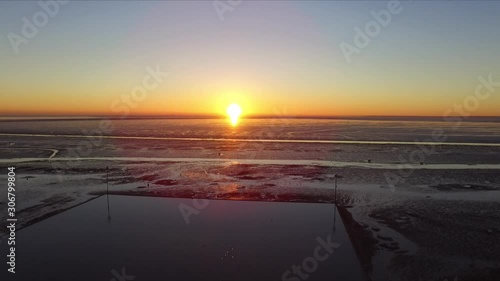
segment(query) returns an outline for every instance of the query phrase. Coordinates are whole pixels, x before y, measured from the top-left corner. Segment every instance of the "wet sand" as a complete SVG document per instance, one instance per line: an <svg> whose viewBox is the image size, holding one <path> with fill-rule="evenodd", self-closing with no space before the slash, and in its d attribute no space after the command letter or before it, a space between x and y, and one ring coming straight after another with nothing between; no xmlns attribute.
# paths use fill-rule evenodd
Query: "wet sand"
<svg viewBox="0 0 500 281"><path fill-rule="evenodd" d="M150 141L146 143L138 140L106 140L80 158L71 153L82 140L62 138L2 137L0 153L3 165L16 165L19 206L19 226L24 227L52 216L105 193L107 175L111 194L143 196L268 201L334 203L334 173L344 176L339 182L337 203L347 229L357 248L363 267L373 280L455 280L497 280L499 276L500 260L494 253L500 253L496 241L500 234L500 175L498 167L500 154L497 147L453 146L435 146L435 151L426 158L424 164L400 158L415 150L416 146L409 145L311 144L280 143L258 147L251 143L223 142ZM389 172L398 173L402 171L405 175L404 180L395 185L389 184L384 174ZM0 194L0 220L5 222L6 194ZM20 158L37 158L33 160L18 161ZM0 181L6 180L5 175L0 175Z"/></svg>
<svg viewBox="0 0 500 281"><path fill-rule="evenodd" d="M334 197L332 173L339 173L347 177L340 180L337 195L337 202L348 231L353 239L365 270L375 280L445 280L459 276L459 280L466 280L466 276L475 276L474 280L488 280L499 275L500 261L493 253L498 253L496 239L500 234L500 198L498 170L490 170L422 170L416 171L405 184L392 188L384 183L384 178L378 170L362 168L339 168L297 165L248 165L235 163L191 162L142 162L76 161L73 166L58 170L43 162L17 164L19 188L19 196L23 198L18 215L21 226L26 226L106 193L106 171L104 166L109 166L109 189L111 194L142 196L267 201L334 203ZM454 179L455 184L442 186L434 184L437 178L441 183ZM6 201L2 196L2 210Z"/></svg>

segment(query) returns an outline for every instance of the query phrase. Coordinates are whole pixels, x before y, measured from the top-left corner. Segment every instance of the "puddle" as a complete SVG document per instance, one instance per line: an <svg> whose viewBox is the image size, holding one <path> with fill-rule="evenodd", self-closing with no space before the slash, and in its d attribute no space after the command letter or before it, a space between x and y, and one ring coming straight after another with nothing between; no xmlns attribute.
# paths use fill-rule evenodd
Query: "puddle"
<svg viewBox="0 0 500 281"><path fill-rule="evenodd" d="M308 280L363 280L364 276L353 248L340 218L333 205L329 204L259 202L210 200L207 206L189 217L190 223L186 222L180 211L179 206L201 207L191 199L184 199L120 196L109 196L109 215L106 195L18 231L16 239L16 275L4 271L0 275L2 280L111 280L123 272L128 276L135 276L134 280L305 280L291 272L283 278L283 274L294 265L306 265L311 272L301 270ZM330 255L317 239L327 240L331 234L330 242L340 244ZM315 250L319 247L318 253L322 258L328 255L326 261L313 261ZM7 243L0 243L1 254L7 253Z"/></svg>

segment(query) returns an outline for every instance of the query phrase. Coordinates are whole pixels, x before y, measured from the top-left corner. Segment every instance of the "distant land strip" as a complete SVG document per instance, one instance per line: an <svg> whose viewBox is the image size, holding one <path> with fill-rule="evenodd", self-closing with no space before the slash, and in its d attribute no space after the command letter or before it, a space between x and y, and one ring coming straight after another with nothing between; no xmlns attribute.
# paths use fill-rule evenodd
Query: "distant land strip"
<svg viewBox="0 0 500 281"><path fill-rule="evenodd" d="M54 121L88 121L111 120L144 120L181 119L227 119L227 116L215 115L174 115L152 116L131 115L125 118L118 116L0 116L0 122L31 122ZM443 116L304 116L282 115L251 115L247 116L243 116L242 119L300 119L323 120L348 120L371 121L423 121L446 122L453 123L453 121L447 121L443 119ZM461 118L461 122L487 122L500 123L500 116L470 116L466 118Z"/></svg>

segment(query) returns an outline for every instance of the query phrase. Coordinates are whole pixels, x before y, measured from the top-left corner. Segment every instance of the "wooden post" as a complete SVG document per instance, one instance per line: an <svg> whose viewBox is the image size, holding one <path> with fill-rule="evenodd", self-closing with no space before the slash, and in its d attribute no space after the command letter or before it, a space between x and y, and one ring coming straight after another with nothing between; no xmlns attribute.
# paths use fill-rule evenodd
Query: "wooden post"
<svg viewBox="0 0 500 281"><path fill-rule="evenodd" d="M337 174L334 174L335 181L334 182L334 199L336 205L337 203L337 179L339 178L343 178L343 177Z"/></svg>
<svg viewBox="0 0 500 281"><path fill-rule="evenodd" d="M334 191L335 196L334 201L335 199L335 204L337 204L337 175L335 175L335 193Z"/></svg>
<svg viewBox="0 0 500 281"><path fill-rule="evenodd" d="M111 219L110 213L109 196L109 168L107 165L106 170L106 177L107 193L107 202L108 218L108 223L110 223Z"/></svg>
<svg viewBox="0 0 500 281"><path fill-rule="evenodd" d="M107 191L107 196L109 192L109 188L108 175L109 171L108 173L109 169L107 165L106 170L106 177Z"/></svg>

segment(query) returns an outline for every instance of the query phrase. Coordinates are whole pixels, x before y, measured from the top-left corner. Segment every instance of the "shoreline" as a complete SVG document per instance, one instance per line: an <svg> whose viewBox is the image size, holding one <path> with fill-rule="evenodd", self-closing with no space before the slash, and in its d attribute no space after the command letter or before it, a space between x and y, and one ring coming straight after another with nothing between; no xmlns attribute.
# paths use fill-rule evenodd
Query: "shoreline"
<svg viewBox="0 0 500 281"><path fill-rule="evenodd" d="M500 147L500 143L496 142L440 142L418 141L392 141L386 140L382 141L378 140L332 140L310 139L267 139L263 138L257 139L235 138L210 138L188 137L166 137L144 136L126 136L104 135L95 136L91 135L63 134L50 134L28 133L0 133L0 136L11 137L37 137L46 138L95 139L107 139L130 140L153 140L176 141L193 141L216 142L240 142L263 143L281 143L304 144L339 144L382 145L420 145L443 146L475 146L496 147Z"/></svg>

